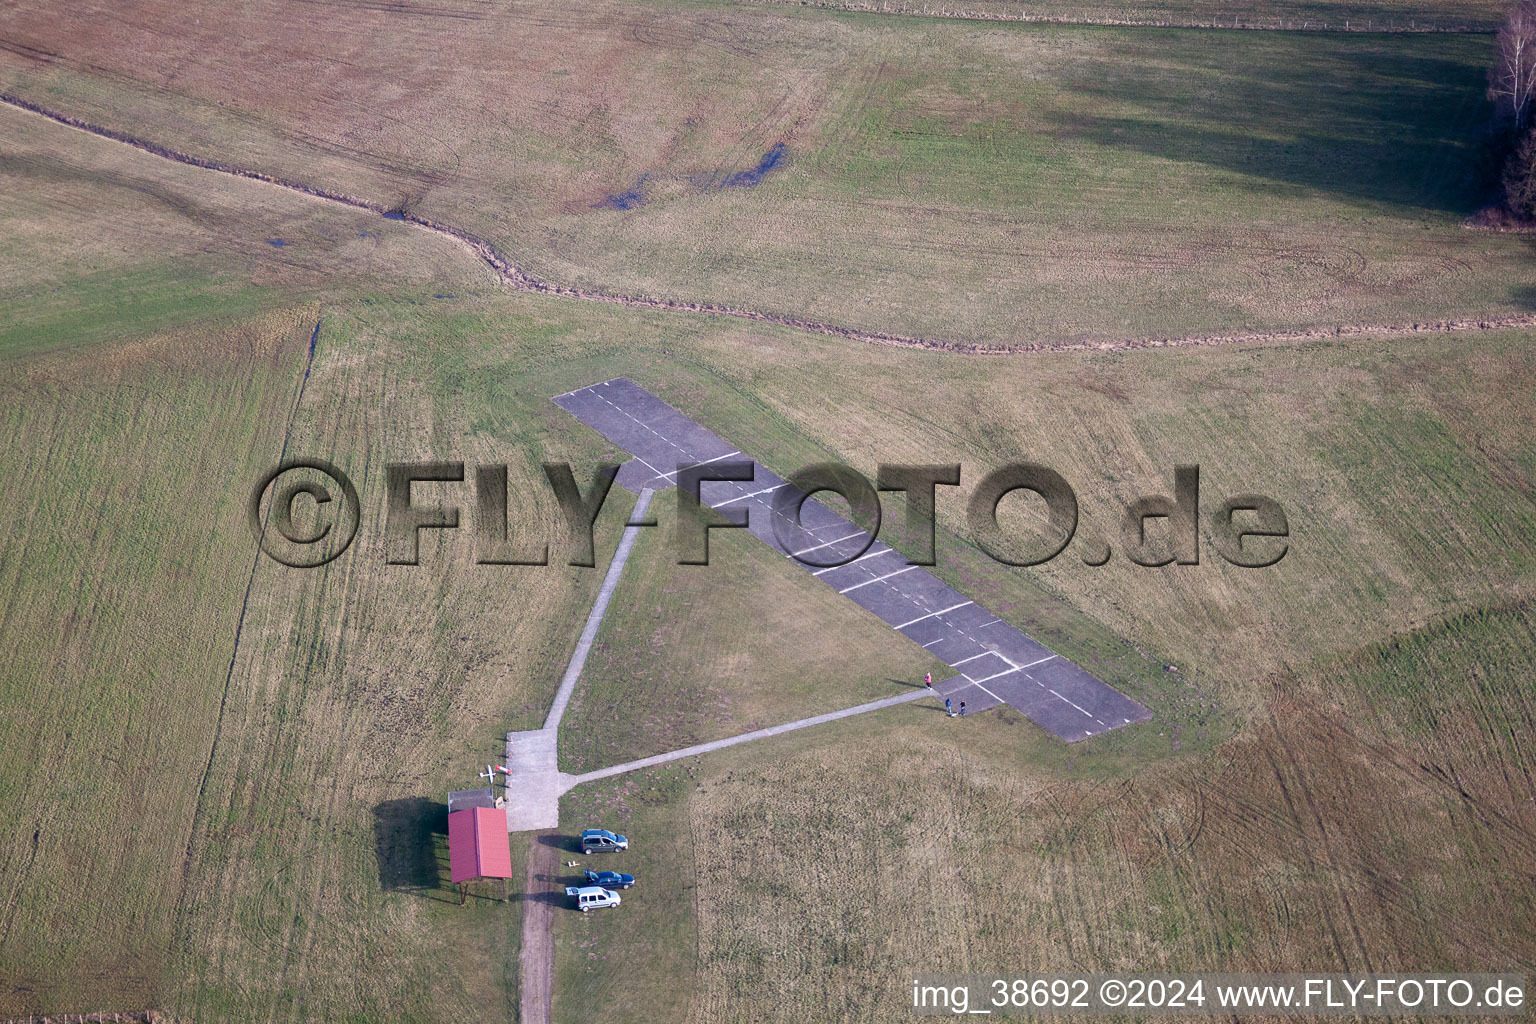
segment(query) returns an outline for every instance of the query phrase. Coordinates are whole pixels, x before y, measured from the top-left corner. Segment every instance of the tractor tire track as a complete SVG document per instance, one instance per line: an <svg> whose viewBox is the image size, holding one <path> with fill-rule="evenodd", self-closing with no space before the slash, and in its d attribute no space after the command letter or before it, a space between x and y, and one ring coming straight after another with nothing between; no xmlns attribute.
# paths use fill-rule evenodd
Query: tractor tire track
<svg viewBox="0 0 1536 1024"><path fill-rule="evenodd" d="M264 183L316 199L393 218L451 240L465 248L515 291L650 310L718 316L774 325L863 343L971 355L1013 355L1047 353L1108 352L1163 348L1205 347L1238 344L1293 343L1337 339L1469 332L1536 327L1536 313L1408 321L1380 324L1349 324L1289 330L1158 336L1073 342L970 343L853 328L807 318L704 302L690 302L566 287L537 278L507 261L490 243L468 231L362 197L189 154L56 111L8 92L0 92L0 103L170 161Z"/></svg>

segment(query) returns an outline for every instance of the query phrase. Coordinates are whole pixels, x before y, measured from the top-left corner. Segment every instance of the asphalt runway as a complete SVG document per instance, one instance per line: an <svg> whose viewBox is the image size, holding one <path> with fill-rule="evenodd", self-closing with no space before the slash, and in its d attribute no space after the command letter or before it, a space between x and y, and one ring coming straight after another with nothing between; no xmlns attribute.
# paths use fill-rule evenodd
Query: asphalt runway
<svg viewBox="0 0 1536 1024"><path fill-rule="evenodd" d="M829 568L795 563L955 669L960 674L939 684L938 691L956 704L965 699L968 714L1007 703L1060 739L1073 742L1152 717L1148 710L1080 667L1054 653L895 551L813 498L805 502L800 525L781 516L782 543L773 528L773 500L788 483L761 465L750 482L707 481L701 485L701 500L718 511L748 510L748 531L782 554L826 562L859 555L846 564ZM552 401L635 457L620 472L616 481L635 493L673 487L679 465L755 460L627 379L617 378L558 395Z"/></svg>

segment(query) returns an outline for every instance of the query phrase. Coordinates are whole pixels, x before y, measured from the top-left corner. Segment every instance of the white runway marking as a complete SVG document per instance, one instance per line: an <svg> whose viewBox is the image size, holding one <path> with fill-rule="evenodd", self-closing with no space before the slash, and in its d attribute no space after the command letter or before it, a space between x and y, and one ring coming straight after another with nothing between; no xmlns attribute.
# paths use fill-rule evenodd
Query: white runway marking
<svg viewBox="0 0 1536 1024"><path fill-rule="evenodd" d="M966 601L928 614L894 627L896 630L901 630L917 623L975 603L972 601L968 600Z"/></svg>
<svg viewBox="0 0 1536 1024"><path fill-rule="evenodd" d="M854 590L903 574L919 567L917 566L908 566L908 567L874 578L838 591L839 594L846 594Z"/></svg>
<svg viewBox="0 0 1536 1024"><path fill-rule="evenodd" d="M652 471L659 474L660 472L656 467L638 455L635 455L635 458L648 468L652 469Z"/></svg>
<svg viewBox="0 0 1536 1024"><path fill-rule="evenodd" d="M849 562L834 566L828 567L814 571L813 575L819 575L856 564L870 558L876 557L895 551L891 548L882 548L881 550L869 552L856 558Z"/></svg>
<svg viewBox="0 0 1536 1024"><path fill-rule="evenodd" d="M792 557L797 558L801 556L823 548L832 546L841 542L865 535L865 531L861 530L852 534L805 549L791 553L788 557Z"/></svg>
<svg viewBox="0 0 1536 1024"><path fill-rule="evenodd" d="M1006 705L1008 702L990 689L978 682L971 684L976 686L995 700L1001 705Z"/></svg>
<svg viewBox="0 0 1536 1024"><path fill-rule="evenodd" d="M1053 689L1048 691L1089 717L1093 717L1091 713Z"/></svg>
<svg viewBox="0 0 1536 1024"><path fill-rule="evenodd" d="M696 463L697 466L707 465L733 456L743 454L739 451L732 451L722 455ZM658 479L665 479L675 476L681 470L673 470L672 472L661 475Z"/></svg>
<svg viewBox="0 0 1536 1024"><path fill-rule="evenodd" d="M988 681L1020 671L1017 667L1011 667L1000 672L978 679L966 675L967 679L978 685Z"/></svg>
<svg viewBox="0 0 1536 1024"><path fill-rule="evenodd" d="M713 509L717 509L738 501L744 500L779 489L788 484L779 484L772 487L742 495L717 504L708 506Z"/></svg>

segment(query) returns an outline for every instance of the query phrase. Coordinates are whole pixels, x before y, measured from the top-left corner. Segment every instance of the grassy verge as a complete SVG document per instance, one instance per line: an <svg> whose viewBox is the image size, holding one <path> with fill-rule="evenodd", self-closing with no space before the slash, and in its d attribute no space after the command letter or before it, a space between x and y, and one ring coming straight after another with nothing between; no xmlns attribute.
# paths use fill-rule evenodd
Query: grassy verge
<svg viewBox="0 0 1536 1024"><path fill-rule="evenodd" d="M636 875L637 887L622 893L623 904L617 909L585 914L561 906L555 916L555 987L552 1019L568 1020L597 1005L625 1020L662 1020L689 1004L696 981L697 921L697 860L714 854L698 843L681 811L699 767L681 763L583 786L562 798L561 817L571 832L583 827L608 827L622 831L632 840L630 851L607 858L585 857L565 851L561 861L580 860L578 867L561 869L575 885L584 867L618 870Z"/></svg>

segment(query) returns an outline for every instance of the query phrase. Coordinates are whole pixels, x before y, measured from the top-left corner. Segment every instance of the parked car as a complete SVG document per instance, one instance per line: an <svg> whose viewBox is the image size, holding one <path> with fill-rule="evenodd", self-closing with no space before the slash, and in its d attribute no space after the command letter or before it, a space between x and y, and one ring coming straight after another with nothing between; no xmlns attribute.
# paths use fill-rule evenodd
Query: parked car
<svg viewBox="0 0 1536 1024"><path fill-rule="evenodd" d="M621 905L621 897L616 893L598 886L572 886L565 889L567 895L574 898L578 909L584 913L596 908L615 907Z"/></svg>
<svg viewBox="0 0 1536 1024"><path fill-rule="evenodd" d="M595 885L610 889L631 889L635 883L635 878L632 874L610 871L601 871L585 870L585 876L589 885Z"/></svg>
<svg viewBox="0 0 1536 1024"><path fill-rule="evenodd" d="M581 837L581 849L584 854L589 854L593 852L610 852L628 849L628 841L626 837L604 829L589 829L583 831Z"/></svg>

